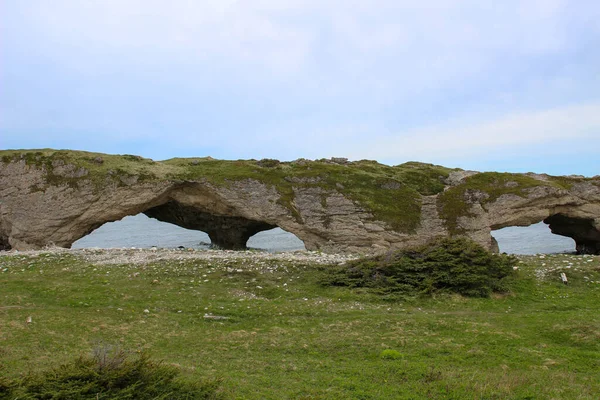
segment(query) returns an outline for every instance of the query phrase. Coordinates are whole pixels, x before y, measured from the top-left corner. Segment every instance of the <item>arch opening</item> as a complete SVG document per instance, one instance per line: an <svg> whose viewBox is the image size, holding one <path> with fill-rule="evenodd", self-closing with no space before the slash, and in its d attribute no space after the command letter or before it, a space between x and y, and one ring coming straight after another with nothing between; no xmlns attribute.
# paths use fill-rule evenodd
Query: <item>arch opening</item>
<svg viewBox="0 0 600 400"><path fill-rule="evenodd" d="M545 219L544 223L548 224L551 230L554 234L573 238L576 244L576 252L579 254L600 254L600 227L597 227L594 220L589 218L582 218L570 216L562 214L556 214Z"/></svg>
<svg viewBox="0 0 600 400"><path fill-rule="evenodd" d="M8 237L3 235L0 232L0 251L10 250L11 249L11 245L9 243Z"/></svg>
<svg viewBox="0 0 600 400"><path fill-rule="evenodd" d="M506 227L492 231L492 235L498 244L499 251L503 253L527 255L538 254L567 253L571 253L575 251L575 243L573 239L566 237L557 235L552 233L548 225L541 221L528 226L512 226Z"/></svg>
<svg viewBox="0 0 600 400"><path fill-rule="evenodd" d="M582 217L570 215L566 213L557 213L547 217L540 223L540 219L520 220L512 224L507 222L496 227L497 229L492 232L492 236L496 241L501 252L517 254L554 253L565 252L575 252L579 254L600 254L600 228L593 217Z"/></svg>
<svg viewBox="0 0 600 400"><path fill-rule="evenodd" d="M171 223L187 229L198 230L206 232L210 238L212 244L217 247L225 249L246 249L246 245L250 237L259 232L275 228L278 226L261 221L253 220L237 216L228 216L216 215L193 206L185 205L175 201L170 201L166 203L152 208L143 213L149 217L154 218L160 221Z"/></svg>
<svg viewBox="0 0 600 400"><path fill-rule="evenodd" d="M272 252L306 250L305 243L292 233L286 231L279 227L277 227L272 229L260 232L250 237L247 243L248 248L253 249L264 250Z"/></svg>
<svg viewBox="0 0 600 400"><path fill-rule="evenodd" d="M305 249L304 242L295 235L267 222L252 220L242 217L216 215L193 206L184 205L172 200L157 206L152 207L134 216L127 216L120 220L106 223L74 242L71 248L121 248L125 247L148 248L154 247L171 248L181 247L202 249L215 248L241 250L251 248L273 252Z"/></svg>
<svg viewBox="0 0 600 400"><path fill-rule="evenodd" d="M87 235L74 242L71 247L75 249L80 248L149 248L153 247L166 248L176 248L180 246L191 248L208 249L211 245L209 236L204 232L182 228L173 224L162 222L140 213L132 216L127 216L120 220L112 222L107 222Z"/></svg>

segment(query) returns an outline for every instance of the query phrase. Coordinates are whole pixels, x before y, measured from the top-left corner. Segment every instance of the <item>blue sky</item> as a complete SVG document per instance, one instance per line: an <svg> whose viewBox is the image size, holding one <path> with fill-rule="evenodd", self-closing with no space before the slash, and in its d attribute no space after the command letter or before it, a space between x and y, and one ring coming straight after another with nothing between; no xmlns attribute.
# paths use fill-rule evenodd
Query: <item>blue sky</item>
<svg viewBox="0 0 600 400"><path fill-rule="evenodd" d="M66 148L113 153L132 153L159 160L181 156L212 156L218 158L276 158L284 160L338 156L395 164L415 160L468 169L600 175L600 2L591 0L513 0L495 1L473 0L362 0L246 0L169 0L0 0L0 148Z"/></svg>

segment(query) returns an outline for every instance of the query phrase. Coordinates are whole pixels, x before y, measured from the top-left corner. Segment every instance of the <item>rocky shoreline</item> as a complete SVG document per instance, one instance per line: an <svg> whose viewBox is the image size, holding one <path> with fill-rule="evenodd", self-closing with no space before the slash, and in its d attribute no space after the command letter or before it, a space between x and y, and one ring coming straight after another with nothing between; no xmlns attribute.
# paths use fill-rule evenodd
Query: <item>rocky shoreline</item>
<svg viewBox="0 0 600 400"><path fill-rule="evenodd" d="M58 247L48 247L44 249L22 251L14 250L0 251L0 259L4 257L18 256L35 257L45 254L61 254L74 256L96 265L139 264L148 264L163 261L188 261L192 260L207 261L231 261L268 262L277 261L289 263L317 264L322 265L340 264L361 257L355 254L335 254L304 250L287 252L272 253L264 251L248 250L244 251L224 250L185 249L153 248L124 248L102 249L98 248L70 249Z"/></svg>

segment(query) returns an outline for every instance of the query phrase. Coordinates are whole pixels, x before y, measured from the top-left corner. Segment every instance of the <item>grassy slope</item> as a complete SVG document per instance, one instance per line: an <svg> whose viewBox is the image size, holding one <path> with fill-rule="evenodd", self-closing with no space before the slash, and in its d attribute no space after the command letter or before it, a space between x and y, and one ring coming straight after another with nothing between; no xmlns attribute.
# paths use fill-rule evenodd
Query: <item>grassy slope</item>
<svg viewBox="0 0 600 400"><path fill-rule="evenodd" d="M380 399L384 398L595 399L600 390L600 257L568 256L524 257L510 295L489 299L468 299L449 295L434 299L416 299L399 303L384 302L370 295L341 288L322 288L316 283L318 271L307 265L288 265L281 263L166 261L146 267L128 265L116 266L93 265L71 256L50 254L37 256L13 255L0 257L0 361L11 376L69 360L99 343L115 343L131 349L147 348L152 356L180 366L188 378L222 377L231 398L258 399ZM379 357L384 349L397 350L402 356L396 360ZM222 321L202 318L206 313L230 318ZM571 284L562 286L558 277L564 270ZM34 319L30 325L25 322L29 315Z"/></svg>

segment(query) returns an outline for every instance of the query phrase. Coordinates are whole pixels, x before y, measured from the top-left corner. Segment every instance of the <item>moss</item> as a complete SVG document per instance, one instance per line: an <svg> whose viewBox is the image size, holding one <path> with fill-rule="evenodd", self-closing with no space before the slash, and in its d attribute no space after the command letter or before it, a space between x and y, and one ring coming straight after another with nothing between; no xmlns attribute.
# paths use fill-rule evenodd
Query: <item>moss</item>
<svg viewBox="0 0 600 400"><path fill-rule="evenodd" d="M553 184L553 186L561 188L566 190L570 190L576 182L576 180L572 178L561 176L550 176L548 177L549 181ZM587 180L589 179L582 179L582 181Z"/></svg>
<svg viewBox="0 0 600 400"><path fill-rule="evenodd" d="M238 181L250 179L274 186L281 196L279 203L288 208L300 223L302 219L293 205L294 188L318 187L325 192L339 192L357 203L367 211L372 213L375 219L387 222L392 228L401 232L414 232L418 227L420 220L421 203L418 188L426 188L427 195L433 191L430 187L439 187L440 166L432 174L429 167L418 168L411 165L411 172L406 173L402 167L391 167L372 162L360 162L341 165L325 161L281 162L277 164L271 162L247 160L227 161L208 159L196 159L193 163L186 159L173 159L163 162L168 165L181 168L168 177L177 180L203 180L216 185L230 185ZM427 179L428 174L435 175L435 182L419 182L415 184L409 177L413 179L411 173L421 174Z"/></svg>
<svg viewBox="0 0 600 400"><path fill-rule="evenodd" d="M398 172L396 177L407 185L415 188L421 195L434 195L443 192L445 185L445 181L453 170L451 169L431 164L426 164L414 162L409 162L396 167Z"/></svg>
<svg viewBox="0 0 600 400"><path fill-rule="evenodd" d="M118 185L124 185L121 178L126 179L137 175L139 181L173 180L178 181L205 181L217 186L231 185L237 182L250 179L275 187L280 196L278 203L287 208L298 223L303 221L294 204L294 190L311 187L321 188L324 200L328 193L339 192L373 215L374 219L387 222L391 228L401 232L411 233L417 229L420 221L421 208L420 195L429 195L441 192L444 186L442 180L449 175L450 169L429 164L408 163L393 167L366 160L349 163L339 164L326 160L317 161L301 160L297 162L282 162L270 159L229 161L206 158L183 159L179 158L158 162L131 155L111 155L86 152L44 149L28 151L18 150L1 152L3 161L14 161L24 159L27 164L45 170L48 185L65 185L76 187L83 181L88 181L100 188L111 182ZM54 173L56 161L86 169L86 176L79 178L70 178Z"/></svg>
<svg viewBox="0 0 600 400"><path fill-rule="evenodd" d="M469 208L472 203L470 197L479 197L478 201L484 205L496 201L500 196L510 194L526 197L528 189L540 186L553 187L559 189L570 189L575 181L574 178L549 176L547 180L539 180L527 175L510 173L486 172L467 177L464 183L449 189L440 195L438 203L438 210L441 217L445 219L448 230L453 234L459 234L464 232L458 227L458 219L462 216L470 216Z"/></svg>
<svg viewBox="0 0 600 400"><path fill-rule="evenodd" d="M156 180L164 178L165 174L161 165L151 160L131 155L112 155L79 151L42 149L40 150L9 150L0 152L3 162L13 162L24 161L27 165L44 171L47 184L59 186L64 185L76 188L83 182L90 182L99 188L105 187L107 180L120 184L121 177L138 176L138 180ZM79 177L69 177L55 172L56 167L72 165L75 170L83 169L86 175Z"/></svg>
<svg viewBox="0 0 600 400"><path fill-rule="evenodd" d="M90 183L100 190L108 184L125 185L124 181L137 176L137 182L148 182L169 180L208 182L216 186L229 186L244 180L253 180L274 187L279 194L278 203L285 207L298 222L302 222L301 216L294 205L295 190L306 188L320 188L325 207L328 195L339 192L372 215L373 219L385 222L394 230L405 233L414 233L419 226L421 215L421 196L441 194L439 211L452 233L457 231L457 220L460 215L468 215L468 206L465 202L465 197L477 190L487 194L486 202L493 201L502 194L512 193L523 197L525 189L541 185L567 189L580 179L561 177L548 177L548 181L540 181L526 175L514 174L484 173L475 175L467 179L464 184L451 188L444 193L445 181L453 170L438 165L410 162L395 166L382 165L375 161L364 160L339 164L329 160L311 161L302 159L292 162L281 162L273 159L228 161L205 158L176 158L159 162L132 155L114 155L77 151L43 149L39 150L12 150L0 151L1 160L5 163L24 160L26 164L44 171L47 185L66 185L76 188L83 182ZM69 177L55 173L56 167L61 164L74 166L76 170L83 168L87 174L79 178Z"/></svg>

